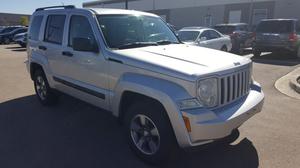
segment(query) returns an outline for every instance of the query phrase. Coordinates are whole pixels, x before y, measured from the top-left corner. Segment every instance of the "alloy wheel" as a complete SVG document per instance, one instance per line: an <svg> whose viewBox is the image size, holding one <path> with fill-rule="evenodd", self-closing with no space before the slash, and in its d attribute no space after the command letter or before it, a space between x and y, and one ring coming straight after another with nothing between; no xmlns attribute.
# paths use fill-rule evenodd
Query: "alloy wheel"
<svg viewBox="0 0 300 168"><path fill-rule="evenodd" d="M38 94L39 97L43 100L47 99L46 98L47 92L47 88L46 83L43 77L41 76L37 76L36 81L35 80L36 85L34 86L36 86L36 90Z"/></svg>
<svg viewBox="0 0 300 168"><path fill-rule="evenodd" d="M148 155L152 155L158 151L160 144L160 139L159 132L156 126L152 120L148 117L144 115L140 114L137 114L131 121L130 127L131 131L131 136L132 140L137 148L143 153Z"/></svg>

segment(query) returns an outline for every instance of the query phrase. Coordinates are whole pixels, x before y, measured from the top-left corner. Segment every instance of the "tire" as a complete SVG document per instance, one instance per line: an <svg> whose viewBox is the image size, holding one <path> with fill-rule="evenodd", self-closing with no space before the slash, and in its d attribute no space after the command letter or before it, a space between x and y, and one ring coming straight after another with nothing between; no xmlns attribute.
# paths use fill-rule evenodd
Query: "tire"
<svg viewBox="0 0 300 168"><path fill-rule="evenodd" d="M255 57L260 57L261 55L261 51L259 51L259 50L254 48L253 51L254 58Z"/></svg>
<svg viewBox="0 0 300 168"><path fill-rule="evenodd" d="M20 45L22 48L26 48L26 44L24 43L20 43Z"/></svg>
<svg viewBox="0 0 300 168"><path fill-rule="evenodd" d="M57 95L53 89L51 89L49 85L46 77L44 73L41 69L37 69L34 73L34 86L36 94L36 95L38 99L41 103L43 105L47 106L54 105L57 101L58 100Z"/></svg>
<svg viewBox="0 0 300 168"><path fill-rule="evenodd" d="M164 109L157 103L150 101L141 101L132 104L129 108L125 116L125 134L128 141L130 147L136 155L144 161L150 164L154 164L154 165L163 163L175 156L170 154L177 154L178 146L170 122L166 113Z"/></svg>
<svg viewBox="0 0 300 168"><path fill-rule="evenodd" d="M221 49L221 51L228 52L228 50L226 46L223 46Z"/></svg>
<svg viewBox="0 0 300 168"><path fill-rule="evenodd" d="M10 39L8 38L4 38L3 43L6 44L10 44Z"/></svg>

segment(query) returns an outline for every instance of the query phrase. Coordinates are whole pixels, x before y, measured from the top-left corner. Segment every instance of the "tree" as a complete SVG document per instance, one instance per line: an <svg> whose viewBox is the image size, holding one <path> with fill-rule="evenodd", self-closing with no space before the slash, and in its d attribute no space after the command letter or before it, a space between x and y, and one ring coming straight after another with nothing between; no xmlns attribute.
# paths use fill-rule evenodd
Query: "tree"
<svg viewBox="0 0 300 168"><path fill-rule="evenodd" d="M24 16L21 16L20 19L20 24L23 26L28 26L29 22L28 17Z"/></svg>

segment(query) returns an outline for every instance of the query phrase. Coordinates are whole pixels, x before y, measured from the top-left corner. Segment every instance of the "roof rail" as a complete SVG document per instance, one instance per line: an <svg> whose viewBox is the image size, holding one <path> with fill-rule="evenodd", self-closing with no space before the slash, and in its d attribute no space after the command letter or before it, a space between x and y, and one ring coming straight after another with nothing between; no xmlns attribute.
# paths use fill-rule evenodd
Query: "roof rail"
<svg viewBox="0 0 300 168"><path fill-rule="evenodd" d="M41 11L47 9L61 8L68 9L72 9L77 8L73 5L69 5L65 6L54 6L39 8L34 11Z"/></svg>

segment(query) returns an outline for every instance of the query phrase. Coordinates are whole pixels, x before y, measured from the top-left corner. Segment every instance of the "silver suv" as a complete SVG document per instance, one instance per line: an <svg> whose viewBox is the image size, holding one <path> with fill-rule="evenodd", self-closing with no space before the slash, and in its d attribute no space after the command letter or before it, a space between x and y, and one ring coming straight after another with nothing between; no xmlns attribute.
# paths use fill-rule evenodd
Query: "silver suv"
<svg viewBox="0 0 300 168"><path fill-rule="evenodd" d="M37 97L43 105L52 105L56 102L58 92L63 92L109 111L122 122L130 147L139 157L148 162L157 163L167 160L172 152L179 148L186 148L200 145L218 140L228 136L252 116L261 111L264 95L260 85L252 79L252 64L251 60L220 51L182 44L161 18L153 14L129 10L105 9L77 9L72 6L65 6L58 10L52 7L37 9L32 16L28 39L28 59L27 66L34 84Z"/></svg>

